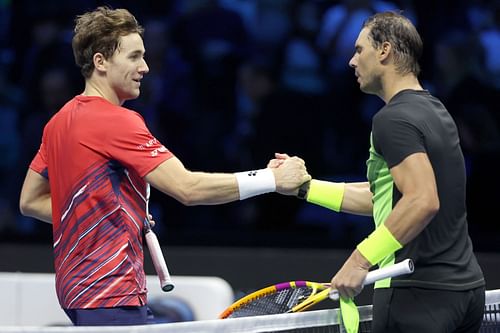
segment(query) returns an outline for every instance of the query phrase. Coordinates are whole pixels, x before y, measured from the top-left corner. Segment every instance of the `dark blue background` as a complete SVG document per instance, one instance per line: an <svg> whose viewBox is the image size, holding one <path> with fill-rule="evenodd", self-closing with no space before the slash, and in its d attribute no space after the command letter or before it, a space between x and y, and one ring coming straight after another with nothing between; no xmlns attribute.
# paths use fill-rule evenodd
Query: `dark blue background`
<svg viewBox="0 0 500 333"><path fill-rule="evenodd" d="M150 73L144 78L140 99L125 104L142 114L152 132L192 170L233 172L264 167L275 151L303 157L313 178L341 181L364 180L371 118L383 102L360 92L352 70L347 65L362 20L372 13L384 9L401 9L416 25L424 41L421 81L424 87L443 100L459 126L461 141L467 163L469 227L476 251L497 251L500 227L495 207L499 203L500 113L498 102L500 87L500 1L402 1L380 2L359 0L343 1L252 0L120 1L66 1L0 0L0 210L0 241L5 242L51 243L50 225L20 216L18 209L19 191L28 166L38 148L44 124L68 99L82 91L84 81L73 61L71 41L74 16L102 4L129 9L146 29L145 42ZM334 213L289 197L270 194L241 202L209 207L185 207L163 194L152 191L152 210L158 223L156 229L164 245L351 248L373 228L370 219Z"/></svg>

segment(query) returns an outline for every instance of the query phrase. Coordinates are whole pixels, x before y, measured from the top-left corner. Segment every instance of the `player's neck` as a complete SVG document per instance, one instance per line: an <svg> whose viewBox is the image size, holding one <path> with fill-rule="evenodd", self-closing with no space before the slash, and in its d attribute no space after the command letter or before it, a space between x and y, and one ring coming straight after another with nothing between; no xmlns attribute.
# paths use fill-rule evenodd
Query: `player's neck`
<svg viewBox="0 0 500 333"><path fill-rule="evenodd" d="M411 89L414 90L423 90L423 89L417 78L413 74L409 74L402 76L398 74L394 73L393 75L389 75L384 79L382 83L383 87L382 92L380 97L387 103L398 93L403 90Z"/></svg>
<svg viewBox="0 0 500 333"><path fill-rule="evenodd" d="M90 79L86 80L84 92L83 91L82 95L87 96L98 96L103 98L115 105L121 105L122 103L112 89L104 85L100 84L94 80Z"/></svg>

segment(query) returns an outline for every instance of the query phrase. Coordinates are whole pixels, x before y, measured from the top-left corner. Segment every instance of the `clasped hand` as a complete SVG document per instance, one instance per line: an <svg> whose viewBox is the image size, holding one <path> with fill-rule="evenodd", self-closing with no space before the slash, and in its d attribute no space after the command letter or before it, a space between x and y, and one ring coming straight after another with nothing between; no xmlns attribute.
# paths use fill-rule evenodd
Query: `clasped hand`
<svg viewBox="0 0 500 333"><path fill-rule="evenodd" d="M270 160L267 166L269 168L273 171L276 183L276 192L286 195L297 195L299 187L304 183L311 180L311 177L307 171L304 160L296 156L291 157L286 154L275 153L275 159Z"/></svg>

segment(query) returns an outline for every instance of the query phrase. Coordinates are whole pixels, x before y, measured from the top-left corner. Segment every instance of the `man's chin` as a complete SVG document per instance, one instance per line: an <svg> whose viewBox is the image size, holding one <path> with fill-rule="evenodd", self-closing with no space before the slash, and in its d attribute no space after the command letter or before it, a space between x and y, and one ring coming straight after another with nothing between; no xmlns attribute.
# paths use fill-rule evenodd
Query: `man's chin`
<svg viewBox="0 0 500 333"><path fill-rule="evenodd" d="M140 95L140 91L137 91L137 92L129 94L125 99L126 100L132 100L137 99Z"/></svg>

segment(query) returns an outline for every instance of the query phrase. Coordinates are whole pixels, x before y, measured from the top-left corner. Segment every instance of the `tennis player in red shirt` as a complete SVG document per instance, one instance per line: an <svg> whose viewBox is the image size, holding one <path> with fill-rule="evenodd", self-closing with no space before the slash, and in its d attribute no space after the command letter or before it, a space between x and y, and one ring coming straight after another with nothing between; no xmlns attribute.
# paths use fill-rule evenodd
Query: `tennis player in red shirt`
<svg viewBox="0 0 500 333"><path fill-rule="evenodd" d="M149 184L186 205L208 205L225 203L269 192L296 195L300 185L310 179L303 161L296 156L277 168L267 168L249 172L227 173L192 172L150 133L142 117L137 113L121 106L125 101L137 98L140 93L141 80L149 70L144 58L143 29L128 10L100 7L77 17L72 44L75 60L85 79L85 88L82 94L75 97L62 107L45 126L41 145L29 168L24 182L20 199L20 209L23 214L53 224L53 239L56 279L56 291L60 304L75 325L135 325L148 323L145 273L143 267L143 237L146 214L146 189Z"/></svg>

